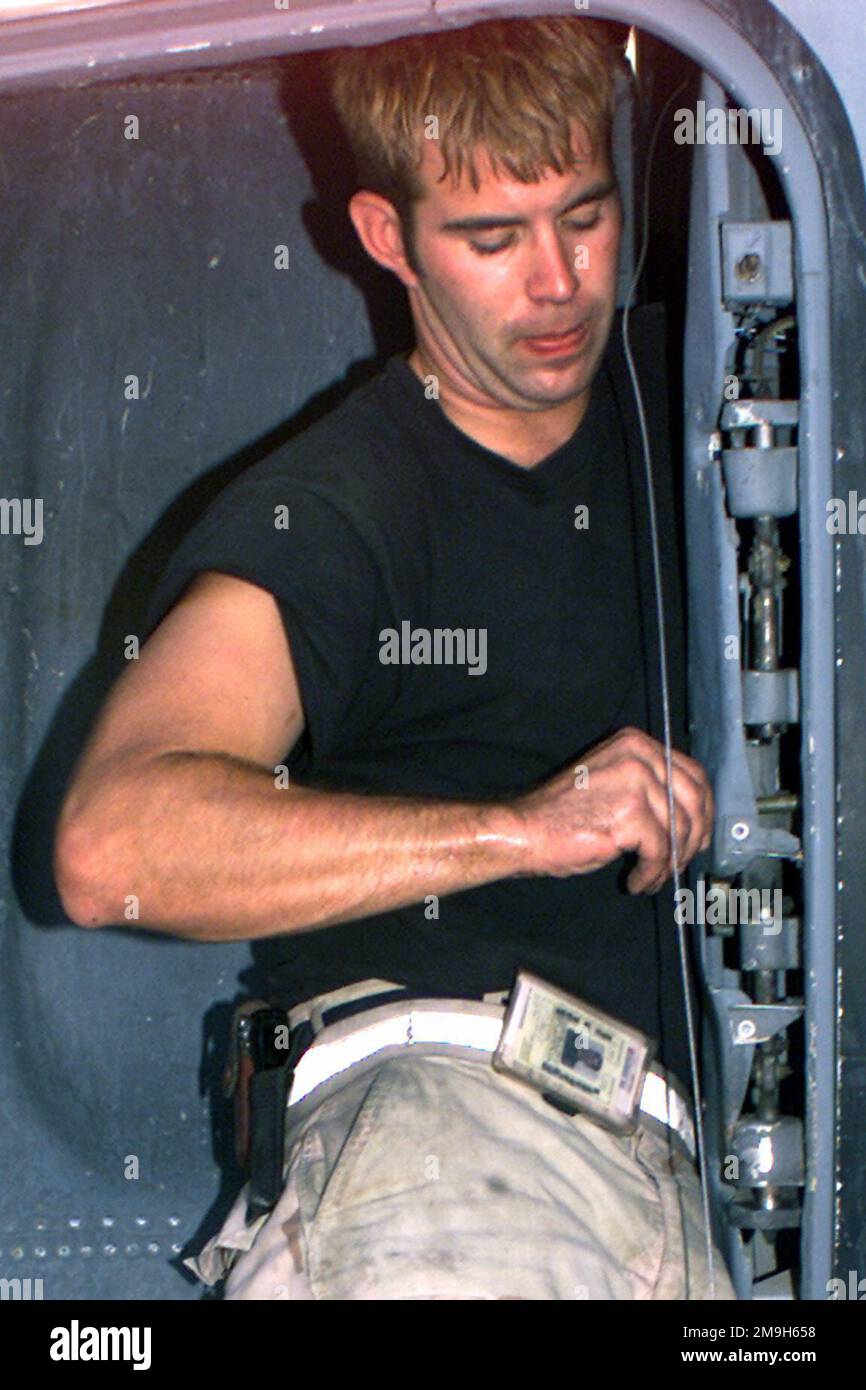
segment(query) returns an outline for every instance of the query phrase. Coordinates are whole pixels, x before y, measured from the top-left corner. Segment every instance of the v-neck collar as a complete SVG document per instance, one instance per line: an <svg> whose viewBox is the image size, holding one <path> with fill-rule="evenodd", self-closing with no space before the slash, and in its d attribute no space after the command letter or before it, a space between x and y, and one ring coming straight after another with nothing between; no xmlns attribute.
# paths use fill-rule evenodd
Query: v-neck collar
<svg viewBox="0 0 866 1390"><path fill-rule="evenodd" d="M432 401L426 396L424 386L409 363L410 350L389 357L385 371L416 405L424 409L427 422L453 448L456 444L497 470L515 485L533 491L546 491L555 486L578 470L594 443L598 444L597 430L604 411L605 400L611 395L606 360L602 364L590 388L590 401L582 419L567 440L533 466L525 467L477 441L452 421L438 401Z"/></svg>

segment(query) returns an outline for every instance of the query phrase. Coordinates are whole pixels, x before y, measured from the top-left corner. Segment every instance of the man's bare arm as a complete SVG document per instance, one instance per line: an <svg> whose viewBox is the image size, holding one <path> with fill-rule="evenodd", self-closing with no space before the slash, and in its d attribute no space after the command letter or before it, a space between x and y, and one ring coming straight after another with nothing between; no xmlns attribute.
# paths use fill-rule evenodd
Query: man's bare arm
<svg viewBox="0 0 866 1390"><path fill-rule="evenodd" d="M519 874L565 875L592 871L632 848L640 857L630 882L631 891L653 890L668 877L670 852L662 749L640 730L623 730L583 759L589 772L577 787L570 769L524 797L498 803L357 795L278 785L274 767L303 731L304 718L290 651L276 602L265 590L228 576L208 573L197 578L115 685L75 774L61 813L55 848L55 872L66 911L82 927L124 922L202 941L252 938L345 921ZM680 863L686 863L707 839L712 819L712 796L700 765L678 752L674 778Z"/></svg>
<svg viewBox="0 0 866 1390"><path fill-rule="evenodd" d="M515 818L495 805L324 792L296 785L281 786L274 768L304 730L304 718L293 664L276 602L268 592L228 576L209 573L195 580L114 687L66 795L56 835L55 872L66 912L82 927L124 923L203 940L251 938L347 920L493 880L520 870L522 842L508 832Z"/></svg>

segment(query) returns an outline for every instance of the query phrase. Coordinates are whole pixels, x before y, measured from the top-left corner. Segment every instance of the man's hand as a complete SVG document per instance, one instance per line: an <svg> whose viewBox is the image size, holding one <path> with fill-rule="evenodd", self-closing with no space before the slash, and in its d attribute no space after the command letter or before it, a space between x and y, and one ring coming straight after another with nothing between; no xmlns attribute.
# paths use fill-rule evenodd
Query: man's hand
<svg viewBox="0 0 866 1390"><path fill-rule="evenodd" d="M523 822L531 845L532 873L562 877L594 871L630 850L639 857L626 882L631 893L658 891L673 870L665 753L664 746L644 732L629 726L598 745L579 764L564 771L539 788L511 803ZM714 813L713 797L707 775L698 762L674 749L672 759L678 866L682 867L709 845Z"/></svg>

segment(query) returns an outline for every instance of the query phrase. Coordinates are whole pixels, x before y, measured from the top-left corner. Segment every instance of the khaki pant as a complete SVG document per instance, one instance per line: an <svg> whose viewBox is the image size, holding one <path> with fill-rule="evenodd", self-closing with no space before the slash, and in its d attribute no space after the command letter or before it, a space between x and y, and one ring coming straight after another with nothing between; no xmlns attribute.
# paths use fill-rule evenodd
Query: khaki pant
<svg viewBox="0 0 866 1390"><path fill-rule="evenodd" d="M488 1054L420 1043L395 1054L369 1058L323 1084L289 1112L285 1188L275 1209L246 1227L244 1190L219 1233L189 1265L209 1284L229 1273L225 1297L240 1300L568 1299L663 1300L736 1298L721 1255L714 1250L714 1290L710 1285L698 1176L692 1162L657 1132L642 1126L630 1137L614 1136L583 1115L565 1116L523 1083L494 1071Z"/></svg>

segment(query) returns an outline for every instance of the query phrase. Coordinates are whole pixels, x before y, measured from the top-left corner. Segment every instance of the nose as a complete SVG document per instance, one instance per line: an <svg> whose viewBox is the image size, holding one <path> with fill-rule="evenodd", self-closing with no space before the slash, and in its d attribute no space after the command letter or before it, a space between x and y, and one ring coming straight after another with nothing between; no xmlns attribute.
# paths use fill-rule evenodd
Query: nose
<svg viewBox="0 0 866 1390"><path fill-rule="evenodd" d="M534 301L552 301L564 303L570 300L581 284L575 264L576 252L568 243L563 241L554 229L546 229L539 233L533 252L532 270L527 290L530 299Z"/></svg>

